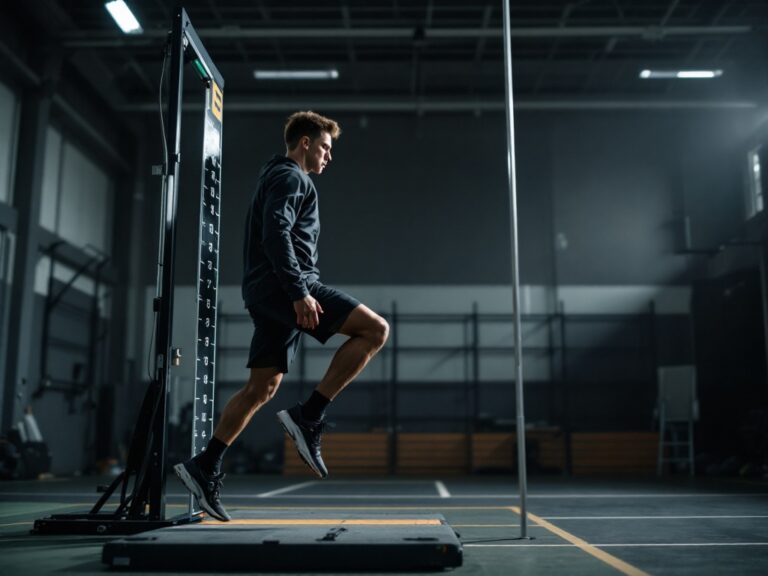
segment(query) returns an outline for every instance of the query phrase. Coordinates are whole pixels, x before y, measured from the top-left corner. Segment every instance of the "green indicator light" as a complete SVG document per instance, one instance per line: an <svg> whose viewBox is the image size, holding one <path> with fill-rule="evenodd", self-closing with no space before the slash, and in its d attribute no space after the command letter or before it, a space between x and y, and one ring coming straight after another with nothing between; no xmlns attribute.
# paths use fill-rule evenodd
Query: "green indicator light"
<svg viewBox="0 0 768 576"><path fill-rule="evenodd" d="M202 79L208 79L208 75L205 68L202 64L199 59L194 59L193 63L197 71L201 78Z"/></svg>

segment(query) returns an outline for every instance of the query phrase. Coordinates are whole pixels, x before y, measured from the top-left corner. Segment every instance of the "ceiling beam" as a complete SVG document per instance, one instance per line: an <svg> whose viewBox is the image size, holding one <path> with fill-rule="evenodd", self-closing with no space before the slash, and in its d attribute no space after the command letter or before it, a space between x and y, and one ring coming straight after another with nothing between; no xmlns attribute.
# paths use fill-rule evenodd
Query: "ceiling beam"
<svg viewBox="0 0 768 576"><path fill-rule="evenodd" d="M658 40L674 36L702 36L750 34L755 27L747 25L731 26L612 26L590 27L546 27L512 28L512 38L580 38L635 37L650 40ZM393 39L414 38L417 29L412 27L384 28L226 28L204 28L197 31L202 39L225 39L229 40L252 39L273 39L290 40L325 39L334 40L350 38L367 39ZM63 45L72 48L138 46L152 44L167 37L167 30L147 30L142 35L130 37L109 32L85 31L64 32L60 37ZM480 28L430 28L422 30L425 39L453 39L502 38L502 28Z"/></svg>
<svg viewBox="0 0 768 576"><path fill-rule="evenodd" d="M447 99L432 98L428 99L416 98L318 99L305 100L291 99L260 100L249 98L241 100L228 100L224 112L256 112L260 113L281 112L305 109L352 113L367 112L481 112L485 111L502 112L506 109L504 99L480 99L474 100L469 98ZM640 110L720 109L739 110L755 110L759 108L758 102L746 100L689 100L575 99L549 99L522 100L516 99L515 109L536 111L555 110ZM122 108L122 112L157 113L157 102L129 103ZM203 104L196 100L184 102L184 111L202 109Z"/></svg>
<svg viewBox="0 0 768 576"><path fill-rule="evenodd" d="M349 6L346 3L341 6L342 17L344 24L345 29L348 30L352 29L351 19ZM347 47L348 59L350 62L354 62L357 60L352 39L347 37Z"/></svg>
<svg viewBox="0 0 768 576"><path fill-rule="evenodd" d="M672 1L662 18L659 25L663 27L665 26L671 17L678 5L680 0L672 0Z"/></svg>

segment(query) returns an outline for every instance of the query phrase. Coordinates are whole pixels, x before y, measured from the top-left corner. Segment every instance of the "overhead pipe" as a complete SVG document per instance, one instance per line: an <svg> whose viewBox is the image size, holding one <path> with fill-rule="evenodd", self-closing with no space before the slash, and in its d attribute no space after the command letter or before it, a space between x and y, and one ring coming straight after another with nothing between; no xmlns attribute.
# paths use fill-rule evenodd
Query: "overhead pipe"
<svg viewBox="0 0 768 576"><path fill-rule="evenodd" d="M380 28L322 28L318 27L250 28L222 27L199 29L199 37L206 39L235 39L242 40L255 39L288 40L325 39L331 40L346 39L413 39L418 34L421 39L460 39L503 38L502 29L477 27L455 28L384 27ZM750 34L755 27L747 25L729 26L607 26L553 27L521 27L509 29L510 36L515 39L635 37L654 41L673 36L702 36ZM152 45L167 38L167 30L145 30L143 34L130 37L119 36L115 33L102 33L93 30L62 33L62 45L71 48L138 47L144 45Z"/></svg>

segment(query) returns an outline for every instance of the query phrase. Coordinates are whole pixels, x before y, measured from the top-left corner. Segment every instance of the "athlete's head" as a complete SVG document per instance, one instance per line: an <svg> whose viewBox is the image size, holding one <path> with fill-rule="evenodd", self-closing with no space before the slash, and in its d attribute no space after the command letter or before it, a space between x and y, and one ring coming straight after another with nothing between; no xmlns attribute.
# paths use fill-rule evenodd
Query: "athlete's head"
<svg viewBox="0 0 768 576"><path fill-rule="evenodd" d="M342 132L337 122L311 111L301 111L292 114L288 117L284 130L284 138L288 155L299 163L305 171L320 174L331 159L332 140L337 139Z"/></svg>

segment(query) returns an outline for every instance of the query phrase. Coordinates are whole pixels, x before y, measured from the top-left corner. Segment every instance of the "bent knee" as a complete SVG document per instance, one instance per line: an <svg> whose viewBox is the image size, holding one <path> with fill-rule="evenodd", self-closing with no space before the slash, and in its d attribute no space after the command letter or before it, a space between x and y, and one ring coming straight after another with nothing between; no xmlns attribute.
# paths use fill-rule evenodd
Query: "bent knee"
<svg viewBox="0 0 768 576"><path fill-rule="evenodd" d="M371 325L367 332L368 338L372 345L378 349L384 346L389 336L389 324L385 319L377 315L371 322Z"/></svg>

